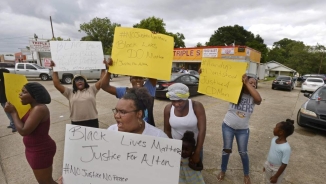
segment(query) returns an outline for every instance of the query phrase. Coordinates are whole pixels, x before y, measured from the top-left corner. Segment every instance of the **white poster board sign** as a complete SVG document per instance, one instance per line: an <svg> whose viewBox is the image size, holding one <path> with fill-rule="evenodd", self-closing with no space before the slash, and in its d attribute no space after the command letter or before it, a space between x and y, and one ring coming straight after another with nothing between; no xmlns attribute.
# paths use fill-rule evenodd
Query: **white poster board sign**
<svg viewBox="0 0 326 184"><path fill-rule="evenodd" d="M217 58L218 56L218 48L214 48L210 49L203 49L203 56L201 57L212 58Z"/></svg>
<svg viewBox="0 0 326 184"><path fill-rule="evenodd" d="M55 71L81 70L100 69L105 69L103 62L104 57L102 47L102 43L98 41L51 41L51 53L52 59L55 63L56 66L52 69Z"/></svg>
<svg viewBox="0 0 326 184"><path fill-rule="evenodd" d="M68 124L66 127L63 172L63 184L106 184L110 183L141 184L178 184L179 180L179 175L181 155L182 144L181 140L176 140L136 134L112 131L101 129L72 125Z"/></svg>

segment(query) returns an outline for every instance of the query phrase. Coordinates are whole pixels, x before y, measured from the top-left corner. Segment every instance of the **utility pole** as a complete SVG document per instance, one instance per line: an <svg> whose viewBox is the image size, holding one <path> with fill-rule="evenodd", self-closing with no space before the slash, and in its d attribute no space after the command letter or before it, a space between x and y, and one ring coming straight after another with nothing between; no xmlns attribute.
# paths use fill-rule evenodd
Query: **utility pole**
<svg viewBox="0 0 326 184"><path fill-rule="evenodd" d="M322 51L322 56L321 56L319 69L318 73L319 75L321 70L322 64L322 63L324 52L325 50Z"/></svg>
<svg viewBox="0 0 326 184"><path fill-rule="evenodd" d="M52 22L52 19L50 15L50 20L52 33L52 40L54 40L55 39L54 34Z"/></svg>

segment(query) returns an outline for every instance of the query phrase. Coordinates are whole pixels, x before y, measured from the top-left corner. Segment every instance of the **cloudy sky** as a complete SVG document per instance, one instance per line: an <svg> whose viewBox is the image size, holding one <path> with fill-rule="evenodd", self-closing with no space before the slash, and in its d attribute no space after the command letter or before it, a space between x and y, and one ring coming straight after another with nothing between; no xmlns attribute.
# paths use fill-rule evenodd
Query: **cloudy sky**
<svg viewBox="0 0 326 184"><path fill-rule="evenodd" d="M93 17L98 17L102 18L107 17L113 22L119 23L123 26L130 27L141 20L151 16L155 16L163 19L166 24L166 29L170 32L179 32L184 34L186 38L185 42L187 47L193 47L199 42L203 43L207 42L212 34L220 27L238 24L255 34L259 34L265 41L268 46L272 46L274 42L284 38L288 38L301 41L309 45L314 45L318 42L319 44L326 45L326 1L316 0L250 0L242 1L230 0L226 1L208 0L195 1L183 0L95 0L27 0L23 1L19 0L0 0L0 53L9 53L16 52L28 45L29 38L33 37L34 33L40 38L52 38L49 16L52 16L54 31L55 36L78 41L84 34L78 32L80 23L89 22Z"/></svg>

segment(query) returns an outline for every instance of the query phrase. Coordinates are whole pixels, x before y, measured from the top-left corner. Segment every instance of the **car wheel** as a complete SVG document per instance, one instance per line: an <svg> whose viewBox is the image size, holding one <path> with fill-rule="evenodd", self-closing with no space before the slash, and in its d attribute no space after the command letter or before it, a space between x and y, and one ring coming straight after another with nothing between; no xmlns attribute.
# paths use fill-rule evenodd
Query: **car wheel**
<svg viewBox="0 0 326 184"><path fill-rule="evenodd" d="M63 82L63 83L67 84L71 84L72 82L73 77L71 75L68 75L64 76L62 80Z"/></svg>
<svg viewBox="0 0 326 184"><path fill-rule="evenodd" d="M271 89L275 90L274 89L276 88L272 86Z"/></svg>
<svg viewBox="0 0 326 184"><path fill-rule="evenodd" d="M41 80L46 81L50 78L49 77L47 74L41 74L40 76Z"/></svg>
<svg viewBox="0 0 326 184"><path fill-rule="evenodd" d="M297 124L302 127L305 126L301 123L300 122L300 109L297 114Z"/></svg>

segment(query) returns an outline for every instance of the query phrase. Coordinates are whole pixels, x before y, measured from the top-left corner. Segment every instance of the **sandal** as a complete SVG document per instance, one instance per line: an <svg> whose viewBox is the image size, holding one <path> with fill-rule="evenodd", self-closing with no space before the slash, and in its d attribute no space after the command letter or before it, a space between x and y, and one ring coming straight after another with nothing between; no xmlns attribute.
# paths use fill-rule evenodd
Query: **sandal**
<svg viewBox="0 0 326 184"><path fill-rule="evenodd" d="M248 176L244 176L244 184L251 184L250 177L247 175Z"/></svg>
<svg viewBox="0 0 326 184"><path fill-rule="evenodd" d="M219 182L224 180L225 175L226 174L221 171L217 176L217 181L219 181Z"/></svg>

